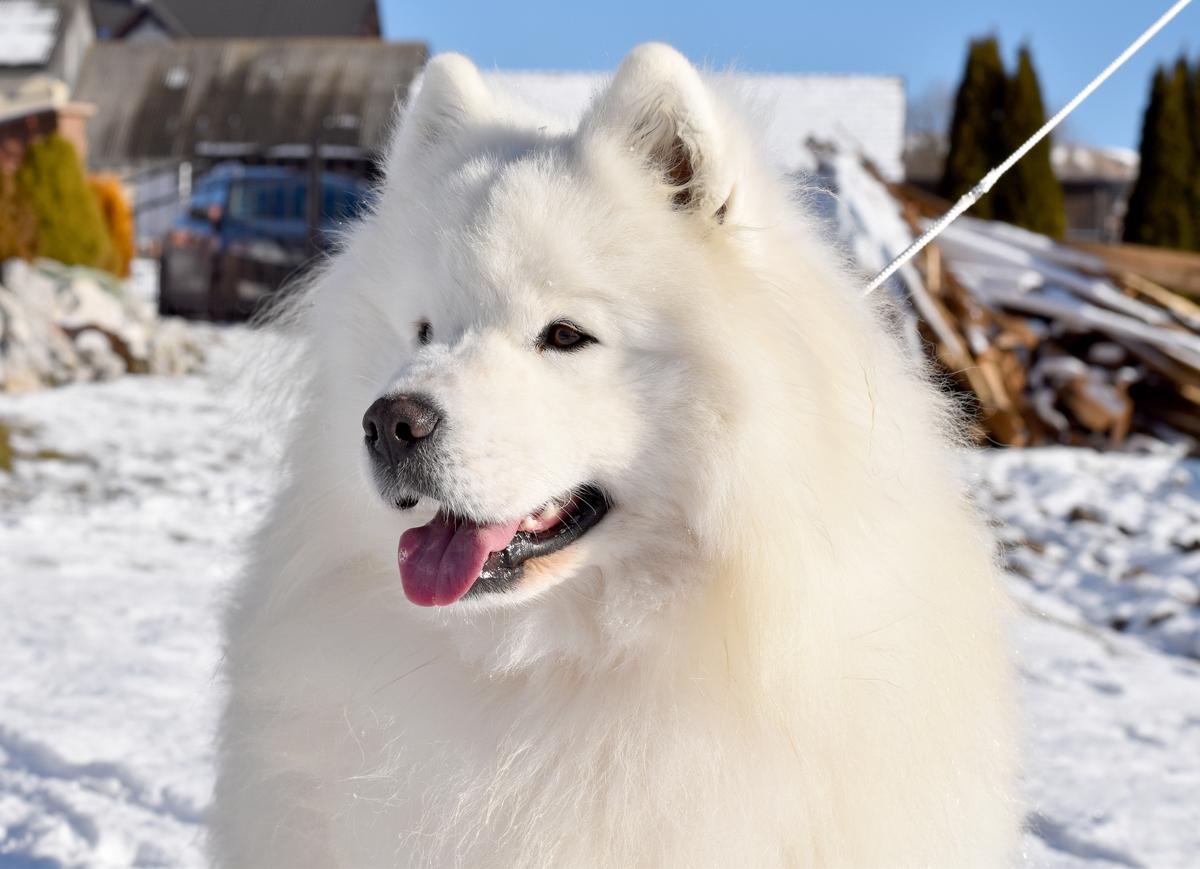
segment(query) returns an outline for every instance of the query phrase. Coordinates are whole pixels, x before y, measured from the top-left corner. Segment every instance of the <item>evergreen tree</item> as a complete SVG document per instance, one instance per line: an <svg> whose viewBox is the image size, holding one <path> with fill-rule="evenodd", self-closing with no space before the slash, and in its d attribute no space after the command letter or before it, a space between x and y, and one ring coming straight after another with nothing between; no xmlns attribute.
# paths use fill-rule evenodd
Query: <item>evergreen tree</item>
<svg viewBox="0 0 1200 869"><path fill-rule="evenodd" d="M1190 78L1189 101L1190 130L1192 149L1192 204L1191 208L1192 220L1192 248L1200 252L1200 58L1198 58L1193 73Z"/></svg>
<svg viewBox="0 0 1200 869"><path fill-rule="evenodd" d="M36 254L64 263L103 268L112 262L111 243L98 205L90 190L84 168L73 146L58 134L53 133L30 144L16 175L17 190L33 213L37 223Z"/></svg>
<svg viewBox="0 0 1200 869"><path fill-rule="evenodd" d="M1000 130L1004 104L1005 74L997 40L993 37L971 41L964 73L956 97L949 138L949 147L939 191L948 200L954 201L974 186L996 162L1003 158ZM994 197L989 194L981 199L971 210L972 215L989 219L993 216Z"/></svg>
<svg viewBox="0 0 1200 869"><path fill-rule="evenodd" d="M1141 165L1128 205L1125 223L1124 239L1130 242L1188 250L1194 244L1197 219L1194 210L1195 175L1194 171L1195 151L1188 114L1189 69L1182 59L1170 73L1160 67L1156 72L1149 105L1144 116L1140 153Z"/></svg>
<svg viewBox="0 0 1200 869"><path fill-rule="evenodd" d="M1062 236L1065 228L1065 213L1062 187L1054 173L1051 158L1051 142L1049 136L1040 142L996 183L993 206L995 218L1057 238ZM1003 154L1007 156L1018 148L1045 123L1046 117L1038 79L1028 47L1021 47L1016 70L1006 85L1002 130Z"/></svg>
<svg viewBox="0 0 1200 869"><path fill-rule="evenodd" d="M1163 113L1167 89L1166 76L1161 66L1156 69L1152 82L1150 98L1144 114L1139 149L1139 171L1127 203L1122 238L1129 243L1140 240L1147 228L1146 223L1147 204L1151 196L1152 188L1159 185L1158 173L1155 164L1157 159L1159 130Z"/></svg>

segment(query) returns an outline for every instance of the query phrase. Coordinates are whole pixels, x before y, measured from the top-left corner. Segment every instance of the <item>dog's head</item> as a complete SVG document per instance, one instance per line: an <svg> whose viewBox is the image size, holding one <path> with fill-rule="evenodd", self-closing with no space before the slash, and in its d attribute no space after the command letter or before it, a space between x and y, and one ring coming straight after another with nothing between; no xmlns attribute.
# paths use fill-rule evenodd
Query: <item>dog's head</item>
<svg viewBox="0 0 1200 869"><path fill-rule="evenodd" d="M663 45L646 45L633 51L575 130L556 130L503 107L470 63L457 55L434 58L396 133L378 203L343 253L371 304L359 307L356 388L375 384L362 403L362 454L374 492L395 514L403 589L416 605L447 605L463 599L496 605L525 599L588 570L602 572L623 560L653 556L668 574L672 558L695 546L704 511L719 509L718 473L731 420L736 418L738 357L754 350L725 344L724 322L737 316L737 300L720 295L729 284L734 225L745 206L739 150L702 78L682 56Z"/></svg>

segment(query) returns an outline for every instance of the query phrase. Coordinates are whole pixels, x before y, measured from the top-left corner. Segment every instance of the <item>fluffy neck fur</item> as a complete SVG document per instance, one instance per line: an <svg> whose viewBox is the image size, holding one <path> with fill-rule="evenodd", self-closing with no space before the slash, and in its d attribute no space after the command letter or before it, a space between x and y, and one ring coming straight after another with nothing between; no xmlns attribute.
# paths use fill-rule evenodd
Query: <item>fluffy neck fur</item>
<svg viewBox="0 0 1200 869"><path fill-rule="evenodd" d="M230 649L230 659L263 677L281 670L304 673L304 689L246 675L289 716L325 722L337 751L302 763L314 781L338 782L309 793L314 818L336 817L338 803L371 804L378 821L368 829L335 827L319 837L343 855L395 852L399 861L528 865L780 863L829 865L937 862L950 852L978 862L1008 853L1010 823L962 825L960 842L945 842L944 814L969 815L1004 790L1011 763L1002 661L970 650L1000 645L991 576L970 512L943 464L938 406L929 388L900 365L890 339L848 292L832 304L804 280L830 280L798 258L742 270L768 307L746 306L751 335L818 321L789 364L767 368L747 347L734 361L770 384L744 405L722 460L735 463L728 491L712 491L705 510L672 518L696 527L664 530L665 556L646 566L614 564L617 578L585 573L525 607L414 616L398 596L390 543L395 532L354 504L360 493L305 477L295 483L312 512L274 527L261 573L279 578L234 617L254 619L231 634L254 639L254 647ZM848 802L874 795L877 832L839 830ZM860 364L791 382L788 373L847 357L847 343ZM330 513L353 516L351 538L322 518ZM675 593L630 600L628 589L666 586ZM628 816L629 804L659 807L660 814ZM327 449L318 440L295 447L303 467L308 448ZM981 754L975 739L993 733L991 753ZM407 744L443 746L434 753L414 755ZM377 549L344 549L355 540L375 541ZM264 648L287 658L287 664L262 658Z"/></svg>

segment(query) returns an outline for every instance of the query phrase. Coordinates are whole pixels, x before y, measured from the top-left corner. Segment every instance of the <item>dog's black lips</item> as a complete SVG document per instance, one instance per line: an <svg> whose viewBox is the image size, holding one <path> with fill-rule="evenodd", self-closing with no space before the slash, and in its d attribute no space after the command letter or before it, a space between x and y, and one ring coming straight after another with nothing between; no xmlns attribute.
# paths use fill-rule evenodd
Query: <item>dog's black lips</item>
<svg viewBox="0 0 1200 869"><path fill-rule="evenodd" d="M587 484L576 490L560 522L552 528L536 533L519 531L505 549L492 554L485 563L480 575L467 593L467 597L505 591L520 580L526 562L561 550L579 540L602 520L611 506L606 494L595 484Z"/></svg>

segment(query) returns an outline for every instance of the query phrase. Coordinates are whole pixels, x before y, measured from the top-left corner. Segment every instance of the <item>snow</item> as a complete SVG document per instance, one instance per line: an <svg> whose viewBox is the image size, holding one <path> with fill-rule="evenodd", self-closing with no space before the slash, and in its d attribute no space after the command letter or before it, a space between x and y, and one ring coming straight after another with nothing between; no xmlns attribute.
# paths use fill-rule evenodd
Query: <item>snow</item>
<svg viewBox="0 0 1200 869"><path fill-rule="evenodd" d="M134 257L130 264L130 274L124 283L126 294L141 301L150 306L156 306L159 292L160 264L159 260L142 257Z"/></svg>
<svg viewBox="0 0 1200 869"><path fill-rule="evenodd" d="M1015 634L1022 687L1025 765L1023 798L1028 828L1023 844L1024 866L1091 867L1129 866L1174 867L1195 866L1200 848L1200 667L1196 662L1149 651L1141 645L1107 631L1065 625L1036 611L1027 611L1017 621Z"/></svg>
<svg viewBox="0 0 1200 869"><path fill-rule="evenodd" d="M1068 448L1048 448L1032 451L1004 450L972 455L977 491L991 517L1000 523L997 530L1010 572L1025 578L1039 601L1061 618L1102 628L1118 628L1159 649L1200 660L1200 462L1182 460L1178 450L1161 449L1149 455L1105 454Z"/></svg>
<svg viewBox="0 0 1200 869"><path fill-rule="evenodd" d="M1129 167L1136 169L1140 161L1139 152L1131 148L1107 147L1102 150L1108 157Z"/></svg>
<svg viewBox="0 0 1200 869"><path fill-rule="evenodd" d="M831 215L833 228L839 241L852 256L855 263L868 275L878 274L910 246L913 240L912 232L902 216L899 205L884 186L866 170L860 159L853 155L837 152L822 157L818 179L829 187L835 202ZM921 283L919 276L909 263L897 273L906 287ZM899 299L909 298L894 278L884 285Z"/></svg>
<svg viewBox="0 0 1200 869"><path fill-rule="evenodd" d="M7 0L0 16L0 67L11 66L42 65L48 61L53 50L59 18L59 11L55 6L33 0Z"/></svg>
<svg viewBox="0 0 1200 869"><path fill-rule="evenodd" d="M220 701L213 674L219 659L219 614L248 533L266 505L276 455L269 429L243 408L239 353L265 341L262 332L227 330L204 375L178 378L136 377L0 398L0 696L0 865L202 865L203 815L212 784L212 734ZM1026 756L1022 804L1030 827L1022 842L1024 866L1180 866L1196 862L1200 839L1200 465L1160 446L1140 456L1067 449L980 452L963 456L964 472L1004 545L1015 606L1012 636L1020 674Z"/></svg>
<svg viewBox="0 0 1200 869"><path fill-rule="evenodd" d="M0 690L0 867L17 854L32 866L38 858L65 865L200 865L201 819L211 786L211 741L217 702L213 677L218 658L218 616L223 592L236 569L239 542L258 516L267 493L269 462L255 427L228 424L227 375L211 372L204 378L124 378L99 387L73 386L0 400L0 470L8 454L11 473L0 472ZM215 351L214 369L231 359Z"/></svg>
<svg viewBox="0 0 1200 869"><path fill-rule="evenodd" d="M869 158L888 179L899 180L904 176L903 157L906 102L903 81L893 76L766 74L732 71L726 78L755 115L762 128L765 149L787 173L814 167L807 143L812 139L839 146L843 151ZM546 115L572 122L577 121L595 94L603 87L608 74L597 72L542 72L495 70L483 72L485 80L498 91L510 95Z"/></svg>

